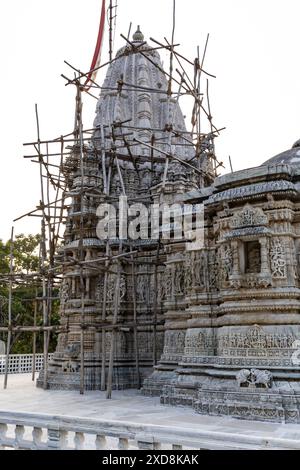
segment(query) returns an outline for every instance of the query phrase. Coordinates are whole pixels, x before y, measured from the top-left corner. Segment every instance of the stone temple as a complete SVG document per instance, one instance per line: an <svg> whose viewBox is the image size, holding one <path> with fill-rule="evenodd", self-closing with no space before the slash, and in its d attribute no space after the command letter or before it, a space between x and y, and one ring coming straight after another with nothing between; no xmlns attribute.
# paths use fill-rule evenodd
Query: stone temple
<svg viewBox="0 0 300 470"><path fill-rule="evenodd" d="M71 262L64 269L61 297L61 323L69 332L59 334L57 350L48 368L47 388L78 389L80 380L80 345L82 314L85 322L99 325L112 319L116 295L120 300L114 352L113 387L118 389L142 387L142 394L159 396L164 404L191 406L197 413L281 422L300 422L300 307L300 141L296 142L291 149L268 160L259 167L242 170L214 178L204 154L210 151L210 141L203 151L202 174L193 162L194 149L184 144L182 136L186 130L182 113L176 100L166 99L166 95L150 92L154 88L168 89L166 78L151 61L160 64L159 54L146 44L139 29L133 37L133 44L141 46L142 55L126 45L117 54L117 59L109 67L96 110L95 131L90 143L84 147L83 178L79 166L78 149L65 163L71 200L60 257ZM111 239L108 245L96 235L97 208L109 195L114 201L125 191L129 199L142 201L146 204L161 202L204 205L205 229L204 246L199 249L187 249L187 243L149 240L124 241L124 249L137 251L134 264L124 260L120 263L112 262L107 276L88 263L81 271L73 261L82 250L86 261L99 259L109 252L117 257L120 244ZM100 389L103 340L108 360L112 336L109 327L104 334L96 328L84 331L84 367L85 389ZM121 158L127 153L119 143L124 138L119 131L114 135L112 125L126 120L135 133L136 145L131 147L132 161ZM172 160L165 175L165 159L158 150L169 152L170 148L181 161ZM120 79L124 82L135 84L137 88L112 91ZM112 145L119 158L119 166L109 166ZM157 152L141 143L152 140ZM80 203L81 187L85 191L83 209ZM110 174L109 189L104 178L102 174ZM140 376L136 373L137 348ZM80 225L84 227L84 237L80 240ZM97 156L102 151L103 157L101 165ZM175 137L169 137L171 124ZM138 327L130 326L136 317ZM192 162L189 166L182 164L182 160ZM122 272L117 282L118 268ZM38 384L44 379L42 371ZM84 299L80 275L83 279ZM107 288L104 300L104 282Z"/></svg>

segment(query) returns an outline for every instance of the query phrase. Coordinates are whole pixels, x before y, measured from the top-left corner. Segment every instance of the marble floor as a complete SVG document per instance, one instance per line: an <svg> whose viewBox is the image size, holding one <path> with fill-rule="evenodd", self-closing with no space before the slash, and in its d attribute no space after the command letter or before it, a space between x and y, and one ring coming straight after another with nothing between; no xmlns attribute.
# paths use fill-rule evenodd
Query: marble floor
<svg viewBox="0 0 300 470"><path fill-rule="evenodd" d="M114 391L111 400L105 400L104 392L96 391L89 391L82 395L75 391L45 391L36 387L29 374L17 374L8 376L8 388L3 390L3 376L0 376L0 411L15 411L42 413L46 414L74 416L98 419L125 421L138 424L155 424L185 429L198 429L212 431L227 432L230 440L230 434L258 436L269 442L274 438L282 438L300 442L300 425L268 423L241 420L225 417L204 416L195 413L192 409L181 407L173 407L160 404L158 398L143 397L137 390Z"/></svg>

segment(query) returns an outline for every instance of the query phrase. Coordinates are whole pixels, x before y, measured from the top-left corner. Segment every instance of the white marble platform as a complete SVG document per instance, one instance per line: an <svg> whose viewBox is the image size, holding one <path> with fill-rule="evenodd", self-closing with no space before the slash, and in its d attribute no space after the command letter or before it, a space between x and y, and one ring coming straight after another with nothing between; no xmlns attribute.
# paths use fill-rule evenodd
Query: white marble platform
<svg viewBox="0 0 300 470"><path fill-rule="evenodd" d="M3 390L3 376L0 376L0 411L15 412L42 413L53 415L73 416L103 420L116 420L120 422L128 422L136 424L170 426L170 433L173 428L182 428L183 433L188 430L214 431L224 433L228 436L228 443L231 435L249 436L262 438L268 448L276 447L271 441L278 439L290 440L296 447L300 446L300 425L290 424L279 424L249 421L223 417L204 416L197 414L192 410L188 408L161 405L158 398L143 397L139 392L134 390L122 391L114 391L112 400L106 400L103 392L97 391L89 391L82 395L74 391L45 391L36 387L28 373L18 375L10 375L8 379L8 388Z"/></svg>

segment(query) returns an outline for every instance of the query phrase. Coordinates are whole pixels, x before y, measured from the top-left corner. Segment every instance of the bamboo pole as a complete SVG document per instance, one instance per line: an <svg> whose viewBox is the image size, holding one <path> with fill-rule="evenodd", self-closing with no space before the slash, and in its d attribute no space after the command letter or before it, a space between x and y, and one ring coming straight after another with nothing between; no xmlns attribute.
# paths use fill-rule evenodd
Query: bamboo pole
<svg viewBox="0 0 300 470"><path fill-rule="evenodd" d="M113 366L115 349L116 330L117 329L113 328L111 332L111 340L109 360L109 364L107 382L107 387L106 398L111 400L112 392ZM120 297L120 288L121 266L119 259L117 262L117 274L115 292L115 297L114 308L113 319L112 323L114 327L117 324L118 315L119 311ZM122 247L122 240L119 243L119 253L121 253Z"/></svg>
<svg viewBox="0 0 300 470"><path fill-rule="evenodd" d="M113 9L112 0L110 0L109 5L109 60L112 61L112 53L113 55L112 46L112 42L113 42L112 38L112 34L113 26L112 27L113 19Z"/></svg>
<svg viewBox="0 0 300 470"><path fill-rule="evenodd" d="M43 276L42 277L42 288L43 298L42 302L43 308L43 327L49 326L47 324L47 294L46 285L45 272L44 274L46 256L45 235L45 223L43 218L42 220L42 228L41 232L42 236L41 243L41 264ZM45 391L47 388L47 380L48 358L48 331L45 329L43 333L43 350L44 362L43 369L44 373L43 378L43 387Z"/></svg>
<svg viewBox="0 0 300 470"><path fill-rule="evenodd" d="M105 390L106 368L106 332L105 328L103 328L101 334L102 359L101 368L101 383L100 387L101 391ZM106 314L107 292L108 270L107 272L107 269L104 274L103 296L102 313L102 321L104 322L106 318ZM109 253L109 243L107 240L106 247L106 254L108 257ZM106 267L108 267L108 260L106 260Z"/></svg>
<svg viewBox="0 0 300 470"><path fill-rule="evenodd" d="M33 332L33 346L32 373L32 381L36 380L35 379L36 363L36 332ZM35 298L34 303L34 327L36 327L37 317L37 308L38 306L36 298ZM37 288L36 290L36 296L37 298Z"/></svg>
<svg viewBox="0 0 300 470"><path fill-rule="evenodd" d="M84 223L83 214L83 203L84 205L83 196L84 170L83 154L82 113L82 101L80 80L77 83L76 108L75 116L76 122L74 134L79 139L80 151L80 167L81 183L80 204L81 208L80 215L80 237L78 246L79 248L79 255L80 261L83 261L83 227ZM81 305L81 320L80 343L80 394L84 394L85 384L85 369L84 358L85 320L84 316L85 302L85 287L83 275L83 269L81 265L80 272Z"/></svg>
<svg viewBox="0 0 300 470"><path fill-rule="evenodd" d="M14 238L14 226L11 230L10 247L10 275L11 275L9 283L9 287L8 310L8 329L7 340L6 357L5 366L4 385L4 389L8 388L7 387L8 376L9 362L9 357L11 344L12 326L12 298L13 276L12 278L13 270L13 258Z"/></svg>
<svg viewBox="0 0 300 470"><path fill-rule="evenodd" d="M135 324L133 331L134 331L134 342L135 360L136 378L137 388L140 389L141 383L140 371L139 366L139 349L138 336L137 317L136 294L136 277L134 260L132 255L131 269L132 285L132 291L133 311L134 324Z"/></svg>
<svg viewBox="0 0 300 470"><path fill-rule="evenodd" d="M37 327L31 326L24 326L18 325L16 326L11 326L11 328L7 327L0 327L0 332L7 332L11 329L11 332L37 332L37 333L46 331L59 332L65 332L65 328L58 325L46 326L35 326Z"/></svg>
<svg viewBox="0 0 300 470"><path fill-rule="evenodd" d="M81 267L80 281L81 291L81 321L80 342L80 394L84 394L85 380L84 373L85 375L84 358L84 325L85 321L84 320L84 309L85 305L84 298L84 283L82 269Z"/></svg>
<svg viewBox="0 0 300 470"><path fill-rule="evenodd" d="M154 296L153 317L153 365L155 366L157 363L157 297L156 292L157 294L158 281L157 276L158 278L158 264L160 248L160 244L158 240L155 266L154 271Z"/></svg>

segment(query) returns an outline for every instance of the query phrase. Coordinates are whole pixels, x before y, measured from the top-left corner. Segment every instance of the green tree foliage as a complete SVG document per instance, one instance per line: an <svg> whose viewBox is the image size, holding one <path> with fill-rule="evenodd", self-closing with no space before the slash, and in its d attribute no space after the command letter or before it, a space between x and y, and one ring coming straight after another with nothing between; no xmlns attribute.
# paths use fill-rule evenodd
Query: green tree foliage
<svg viewBox="0 0 300 470"><path fill-rule="evenodd" d="M26 236L22 234L17 235L14 241L14 272L25 272L27 273L37 271L39 267L39 261L38 250L40 242L40 235L30 235Z"/></svg>
<svg viewBox="0 0 300 470"><path fill-rule="evenodd" d="M18 284L14 283L12 294L12 321L13 325L33 325L35 298L42 296L42 290L40 286L34 285L30 279ZM13 245L13 259L14 273L19 273L30 274L39 270L39 257L40 235L28 235L20 234L15 237ZM4 278L10 271L10 240L6 242L0 241L0 324L6 326L8 321L8 288L7 277L5 282ZM33 337L32 333L29 332L13 333L11 353L16 354L21 354L32 353ZM52 303L51 324L59 324L59 302L55 299ZM43 325L42 305L42 301L38 301L37 306L37 325ZM38 332L36 344L37 352L42 352L43 348L43 334ZM54 352L56 344L56 335L52 334L49 345L49 352ZM0 338L6 341L6 333L2 333ZM53 293L54 298L59 294L57 288Z"/></svg>

